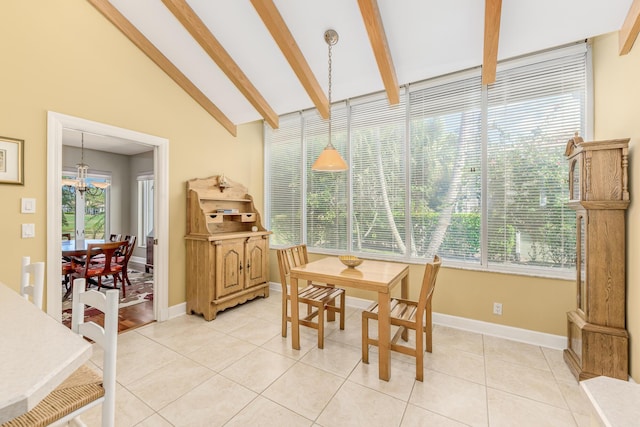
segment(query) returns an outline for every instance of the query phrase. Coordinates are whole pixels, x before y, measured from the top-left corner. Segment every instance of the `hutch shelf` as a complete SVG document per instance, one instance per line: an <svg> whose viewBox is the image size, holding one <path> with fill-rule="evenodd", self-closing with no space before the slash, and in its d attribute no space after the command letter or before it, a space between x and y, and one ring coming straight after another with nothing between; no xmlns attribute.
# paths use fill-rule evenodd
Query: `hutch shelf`
<svg viewBox="0 0 640 427"><path fill-rule="evenodd" d="M221 175L207 178L188 180L187 185L186 281L187 305L187 314L202 314L206 320L214 320L218 312L258 297L268 297L269 293L268 251L270 231L265 230L261 223L260 215L255 208L252 197L247 192L246 187Z"/></svg>

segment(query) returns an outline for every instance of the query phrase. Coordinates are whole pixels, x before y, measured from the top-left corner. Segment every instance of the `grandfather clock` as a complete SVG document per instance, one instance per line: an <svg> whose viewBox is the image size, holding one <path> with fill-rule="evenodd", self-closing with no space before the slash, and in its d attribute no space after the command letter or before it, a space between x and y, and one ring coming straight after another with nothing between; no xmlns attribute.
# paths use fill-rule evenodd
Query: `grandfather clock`
<svg viewBox="0 0 640 427"><path fill-rule="evenodd" d="M577 136L568 141L565 153L569 162L569 207L576 211L576 310L567 313L568 327L568 348L564 350L564 358L570 369L579 381L601 375L628 380L628 335L625 317L626 302L625 293L626 282L625 261L625 213L629 203L628 178L628 139L585 142Z"/></svg>

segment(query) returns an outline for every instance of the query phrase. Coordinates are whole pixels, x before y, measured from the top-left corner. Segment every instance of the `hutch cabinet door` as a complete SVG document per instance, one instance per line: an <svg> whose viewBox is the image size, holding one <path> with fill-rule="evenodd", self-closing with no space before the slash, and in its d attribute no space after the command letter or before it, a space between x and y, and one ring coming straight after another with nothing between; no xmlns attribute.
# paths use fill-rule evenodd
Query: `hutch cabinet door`
<svg viewBox="0 0 640 427"><path fill-rule="evenodd" d="M268 239L261 236L248 238L246 246L246 273L245 277L246 281L246 287L251 287L268 282Z"/></svg>
<svg viewBox="0 0 640 427"><path fill-rule="evenodd" d="M218 268L216 272L216 297L219 298L233 293L243 289L244 279L245 274L244 267L244 239L232 239L219 242L216 247L216 264Z"/></svg>

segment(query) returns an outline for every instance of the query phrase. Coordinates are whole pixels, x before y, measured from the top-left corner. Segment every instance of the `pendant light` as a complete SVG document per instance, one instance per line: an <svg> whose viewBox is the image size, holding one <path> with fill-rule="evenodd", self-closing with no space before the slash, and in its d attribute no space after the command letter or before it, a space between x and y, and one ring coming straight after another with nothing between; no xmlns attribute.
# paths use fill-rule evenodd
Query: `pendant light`
<svg viewBox="0 0 640 427"><path fill-rule="evenodd" d="M76 165L77 170L75 179L62 178L62 186L69 186L73 187L83 195L88 191L91 195L98 195L111 185L108 181L100 182L102 181L94 181L89 183L87 179L89 166L84 161L84 132L81 132L81 162Z"/></svg>
<svg viewBox="0 0 640 427"><path fill-rule="evenodd" d="M84 133L81 133L81 162L76 165L77 169L77 178L76 176L77 183L76 188L82 195L87 189L87 183L86 178L87 180L88 170L89 166L84 163Z"/></svg>
<svg viewBox="0 0 640 427"><path fill-rule="evenodd" d="M340 154L332 144L331 96L332 94L332 46L338 42L338 35L335 30L329 29L324 33L324 39L328 46L328 68L329 72L328 97L329 108L328 121L328 143L314 163L312 167L312 171L338 172L348 170L348 166Z"/></svg>

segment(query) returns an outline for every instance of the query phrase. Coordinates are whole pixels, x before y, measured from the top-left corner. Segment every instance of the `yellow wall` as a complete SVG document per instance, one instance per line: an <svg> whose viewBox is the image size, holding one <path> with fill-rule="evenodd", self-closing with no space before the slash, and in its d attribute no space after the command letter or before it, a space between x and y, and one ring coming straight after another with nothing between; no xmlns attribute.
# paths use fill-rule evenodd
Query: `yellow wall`
<svg viewBox="0 0 640 427"><path fill-rule="evenodd" d="M627 214L627 252L626 256L627 274L627 328L630 335L630 373L636 382L640 382L640 314L638 310L640 298L640 264L637 259L640 254L640 224L637 218L640 213L637 202L640 197L640 160L637 156L636 146L640 140L640 42L636 41L635 46L629 54L624 56L618 56L618 37L616 32L595 39L593 46L595 119L595 140L621 138L630 138L629 185L631 202Z"/></svg>
<svg viewBox="0 0 640 427"><path fill-rule="evenodd" d="M169 257L169 306L185 302L184 270L185 196L185 181L195 177L206 177L224 172L232 179L246 185L261 210L263 202L263 174L262 125L258 122L238 127L238 137L234 138L227 132L95 9L86 1L4 0L0 3L0 59L0 135L25 140L25 186L0 185L0 281L18 290L20 257L29 254L34 261L44 260L46 252L46 183L47 160L46 126L48 110L154 135L169 139L170 226ZM20 197L36 197L37 213L30 215L20 213ZM21 223L36 223L36 238L20 239Z"/></svg>

